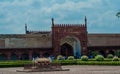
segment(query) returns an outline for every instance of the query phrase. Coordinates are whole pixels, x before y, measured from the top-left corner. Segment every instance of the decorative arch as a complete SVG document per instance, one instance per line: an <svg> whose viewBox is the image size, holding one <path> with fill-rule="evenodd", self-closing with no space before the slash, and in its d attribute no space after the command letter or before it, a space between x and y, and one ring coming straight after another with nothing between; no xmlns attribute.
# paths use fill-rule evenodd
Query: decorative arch
<svg viewBox="0 0 120 74"><path fill-rule="evenodd" d="M66 56L73 56L77 58L80 58L81 55L81 45L79 39L77 37L74 37L74 36L66 36L65 38L61 39L61 41L60 41L60 46L61 46L61 53L63 51L63 52L66 52L63 54L62 55L66 55ZM66 53L66 54L65 54Z"/></svg>
<svg viewBox="0 0 120 74"><path fill-rule="evenodd" d="M115 55L115 54L114 50L109 50L108 53L109 54Z"/></svg>
<svg viewBox="0 0 120 74"><path fill-rule="evenodd" d="M35 52L32 53L32 58L36 58L40 56L39 53Z"/></svg>
<svg viewBox="0 0 120 74"><path fill-rule="evenodd" d="M18 60L18 55L14 53L12 53L11 56L11 60Z"/></svg>
<svg viewBox="0 0 120 74"><path fill-rule="evenodd" d="M99 53L105 57L105 51L104 50L100 50Z"/></svg>
<svg viewBox="0 0 120 74"><path fill-rule="evenodd" d="M46 53L43 54L43 57L47 57L46 58L50 56L50 54L46 52Z"/></svg>
<svg viewBox="0 0 120 74"><path fill-rule="evenodd" d="M66 43L65 42L62 46L61 44L61 50L60 48L61 52L61 55L66 56L73 56L73 47L70 45Z"/></svg>
<svg viewBox="0 0 120 74"><path fill-rule="evenodd" d="M29 60L29 55L27 53L23 53L21 57L21 60Z"/></svg>
<svg viewBox="0 0 120 74"><path fill-rule="evenodd" d="M7 56L4 54L0 54L0 59L1 61L6 60L7 60Z"/></svg>

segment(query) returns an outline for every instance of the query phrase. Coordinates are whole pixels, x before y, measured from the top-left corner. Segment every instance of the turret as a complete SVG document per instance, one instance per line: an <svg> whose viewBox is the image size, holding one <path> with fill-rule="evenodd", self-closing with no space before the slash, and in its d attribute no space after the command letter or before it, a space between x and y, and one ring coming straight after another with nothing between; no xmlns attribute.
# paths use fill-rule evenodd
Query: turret
<svg viewBox="0 0 120 74"><path fill-rule="evenodd" d="M50 19L52 20L52 28L54 25L54 18Z"/></svg>
<svg viewBox="0 0 120 74"><path fill-rule="evenodd" d="M27 35L27 24L25 24L25 32Z"/></svg>
<svg viewBox="0 0 120 74"><path fill-rule="evenodd" d="M85 25L87 28L87 19L85 15Z"/></svg>

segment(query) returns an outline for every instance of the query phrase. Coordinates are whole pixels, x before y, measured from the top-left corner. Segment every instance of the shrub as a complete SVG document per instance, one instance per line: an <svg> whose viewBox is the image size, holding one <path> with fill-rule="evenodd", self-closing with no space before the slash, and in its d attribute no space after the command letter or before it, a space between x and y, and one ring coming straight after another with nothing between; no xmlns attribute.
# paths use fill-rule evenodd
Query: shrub
<svg viewBox="0 0 120 74"><path fill-rule="evenodd" d="M116 50L118 51L115 51L115 55L119 57L120 57L120 50Z"/></svg>
<svg viewBox="0 0 120 74"><path fill-rule="evenodd" d="M57 58L57 60L64 60L64 57L62 55L58 55Z"/></svg>
<svg viewBox="0 0 120 74"><path fill-rule="evenodd" d="M70 56L66 59L70 60L74 60L74 56Z"/></svg>
<svg viewBox="0 0 120 74"><path fill-rule="evenodd" d="M88 61L88 56L85 56L85 55L81 57L81 60L84 61Z"/></svg>
<svg viewBox="0 0 120 74"><path fill-rule="evenodd" d="M98 55L100 53L97 51L92 51L90 55L92 55L94 57Z"/></svg>
<svg viewBox="0 0 120 74"><path fill-rule="evenodd" d="M113 58L113 55L112 54L108 54L107 58Z"/></svg>
<svg viewBox="0 0 120 74"><path fill-rule="evenodd" d="M119 61L118 57L116 56L114 57L113 57L112 61Z"/></svg>
<svg viewBox="0 0 120 74"><path fill-rule="evenodd" d="M104 61L104 57L102 55L99 55L95 56L96 61Z"/></svg>
<svg viewBox="0 0 120 74"><path fill-rule="evenodd" d="M83 61L79 59L75 60L55 60L51 63L54 63L62 65L117 65L118 66L119 65L120 67L120 62L118 61Z"/></svg>
<svg viewBox="0 0 120 74"><path fill-rule="evenodd" d="M22 61L0 61L0 68L9 67L22 67L27 64L32 64L32 61L28 61L30 60L26 61L20 60Z"/></svg>

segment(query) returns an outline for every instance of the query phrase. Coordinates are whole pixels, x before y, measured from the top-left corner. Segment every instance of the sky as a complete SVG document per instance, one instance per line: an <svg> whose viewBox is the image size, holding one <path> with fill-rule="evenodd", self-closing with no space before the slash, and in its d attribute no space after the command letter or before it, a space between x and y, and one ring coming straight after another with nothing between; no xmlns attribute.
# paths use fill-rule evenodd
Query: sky
<svg viewBox="0 0 120 74"><path fill-rule="evenodd" d="M118 11L120 11L120 0L0 0L0 34L24 34L25 32L25 23L27 24L28 28L28 30L35 31L51 31L51 18L54 18L56 24L84 24L84 18L86 15L87 19L87 29L88 33L120 33L120 18L119 18L115 16Z"/></svg>

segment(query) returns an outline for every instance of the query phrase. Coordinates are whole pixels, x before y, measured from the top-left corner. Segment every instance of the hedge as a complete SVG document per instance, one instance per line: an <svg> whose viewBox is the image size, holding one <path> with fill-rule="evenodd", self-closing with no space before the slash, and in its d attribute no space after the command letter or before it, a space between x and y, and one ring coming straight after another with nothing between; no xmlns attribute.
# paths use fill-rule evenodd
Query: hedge
<svg viewBox="0 0 120 74"><path fill-rule="evenodd" d="M55 60L51 63L57 63L63 65L119 65L120 67L120 61L112 61L112 59L106 59L103 61L95 61L95 59L90 59L87 61L83 61L80 59L76 59L72 60ZM0 68L9 67L22 67L26 64L30 64L33 62L31 61L0 61Z"/></svg>
<svg viewBox="0 0 120 74"><path fill-rule="evenodd" d="M31 61L0 61L0 68L9 67L22 67L26 64L31 64L33 62Z"/></svg>
<svg viewBox="0 0 120 74"><path fill-rule="evenodd" d="M71 61L73 60L56 60L52 62L54 63L58 63L62 65L120 65L120 61L87 61L75 60Z"/></svg>

